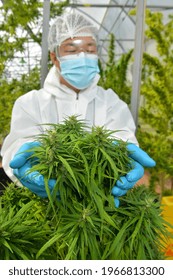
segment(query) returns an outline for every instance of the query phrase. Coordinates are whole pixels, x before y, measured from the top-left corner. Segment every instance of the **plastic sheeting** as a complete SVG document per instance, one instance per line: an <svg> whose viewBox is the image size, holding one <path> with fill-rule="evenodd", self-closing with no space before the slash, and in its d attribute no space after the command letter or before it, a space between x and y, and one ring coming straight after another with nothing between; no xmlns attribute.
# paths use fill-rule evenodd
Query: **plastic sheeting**
<svg viewBox="0 0 173 280"><path fill-rule="evenodd" d="M135 16L131 16L130 13L136 6L136 0L80 0L78 1L71 1L72 7L89 16L99 27L99 33L98 33L100 48L100 57L102 62L106 62L107 58L107 52L109 44L110 33L114 34L115 38L116 56L119 57L124 53L128 52L130 49L134 48L136 19ZM146 0L146 7L154 11L162 11L165 15L173 13L173 0Z"/></svg>

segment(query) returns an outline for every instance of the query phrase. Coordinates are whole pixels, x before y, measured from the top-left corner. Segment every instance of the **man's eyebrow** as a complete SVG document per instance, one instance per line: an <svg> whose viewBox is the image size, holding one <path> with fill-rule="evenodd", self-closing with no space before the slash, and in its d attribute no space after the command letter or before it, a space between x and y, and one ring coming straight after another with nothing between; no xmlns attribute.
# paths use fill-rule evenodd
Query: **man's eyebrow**
<svg viewBox="0 0 173 280"><path fill-rule="evenodd" d="M75 46L76 44L72 42L68 42L70 43L65 43L61 45L68 46Z"/></svg>
<svg viewBox="0 0 173 280"><path fill-rule="evenodd" d="M93 41L86 43L89 45L95 45L97 44Z"/></svg>

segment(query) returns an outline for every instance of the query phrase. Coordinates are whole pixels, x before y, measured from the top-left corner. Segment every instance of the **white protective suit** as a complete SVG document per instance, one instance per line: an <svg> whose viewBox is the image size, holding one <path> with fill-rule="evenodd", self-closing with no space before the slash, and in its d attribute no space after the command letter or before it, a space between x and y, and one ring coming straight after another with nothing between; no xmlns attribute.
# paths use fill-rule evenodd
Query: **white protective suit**
<svg viewBox="0 0 173 280"><path fill-rule="evenodd" d="M63 122L64 118L71 115L77 115L81 119L85 120L87 125L92 126L103 126L108 129L113 130L122 130L115 134L116 138L121 138L121 139L138 145L135 135L135 125L132 116L128 107L111 89L106 90L96 85L99 79L99 75L96 76L92 84L87 89L83 90L78 94L71 89L59 83L59 75L54 65L50 71L45 81L43 89L38 90L34 90L18 98L14 105L12 114L11 129L3 144L1 152L3 159L2 164L5 171L11 180L16 181L13 171L9 166L9 163L22 144L36 140L35 135L45 132L46 126L42 124L58 123Z"/></svg>

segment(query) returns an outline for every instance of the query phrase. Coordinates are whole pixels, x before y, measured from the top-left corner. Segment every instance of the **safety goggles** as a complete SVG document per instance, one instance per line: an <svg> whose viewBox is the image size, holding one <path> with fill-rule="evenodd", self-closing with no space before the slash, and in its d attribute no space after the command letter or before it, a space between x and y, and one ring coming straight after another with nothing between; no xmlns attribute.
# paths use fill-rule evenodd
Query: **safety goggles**
<svg viewBox="0 0 173 280"><path fill-rule="evenodd" d="M97 54L97 45L95 40L89 37L85 37L84 39L68 39L65 41L57 48L56 53L57 56L60 57L79 54L82 52L90 54Z"/></svg>

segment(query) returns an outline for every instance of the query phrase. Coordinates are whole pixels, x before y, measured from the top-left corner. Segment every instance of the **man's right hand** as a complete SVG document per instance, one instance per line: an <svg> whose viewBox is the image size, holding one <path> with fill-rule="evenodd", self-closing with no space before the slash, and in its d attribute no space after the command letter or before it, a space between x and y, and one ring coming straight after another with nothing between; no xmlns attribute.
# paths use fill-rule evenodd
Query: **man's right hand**
<svg viewBox="0 0 173 280"><path fill-rule="evenodd" d="M12 160L10 162L10 166L13 170L14 175L15 175L22 184L24 186L37 195L44 198L48 196L45 188L44 177L38 171L30 172L31 167L31 162L30 157L31 157L33 153L31 150L33 147L37 147L41 146L39 142L30 142L23 144L14 156ZM55 185L56 181L55 179L49 179L48 183L50 191L51 193Z"/></svg>

